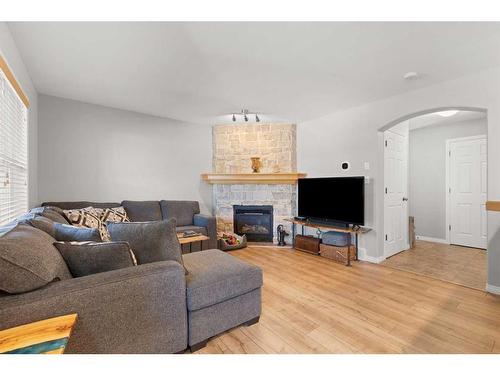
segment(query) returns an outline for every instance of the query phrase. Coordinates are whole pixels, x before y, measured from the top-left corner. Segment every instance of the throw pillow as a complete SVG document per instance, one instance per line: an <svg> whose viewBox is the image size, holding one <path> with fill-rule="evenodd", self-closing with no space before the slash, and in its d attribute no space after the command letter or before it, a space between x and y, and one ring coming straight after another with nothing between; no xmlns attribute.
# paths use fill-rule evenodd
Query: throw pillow
<svg viewBox="0 0 500 375"><path fill-rule="evenodd" d="M124 208L124 207L120 206L119 207L100 209L101 213L100 214L100 218L103 223L110 222L130 222L130 221Z"/></svg>
<svg viewBox="0 0 500 375"><path fill-rule="evenodd" d="M127 242L55 242L54 244L61 254L65 261L71 273L75 277L80 277L113 270L130 267L137 265L134 254Z"/></svg>
<svg viewBox="0 0 500 375"><path fill-rule="evenodd" d="M100 242L102 241L99 230L96 228L91 228L74 226L66 224L54 223L53 226L54 235L52 236L58 241L73 241L82 242L87 241Z"/></svg>
<svg viewBox="0 0 500 375"><path fill-rule="evenodd" d="M37 215L33 217L33 218L26 221L28 223L32 226L43 231L51 236L55 238L55 233L54 226L56 223L48 218L44 216ZM58 224L61 225L63 224Z"/></svg>
<svg viewBox="0 0 500 375"><path fill-rule="evenodd" d="M127 241L133 249L137 258L138 264L142 264L167 260L173 260L178 262L183 266L181 247L176 234L176 223L175 219L149 222L108 223L108 230L113 241Z"/></svg>
<svg viewBox="0 0 500 375"><path fill-rule="evenodd" d="M82 209L64 210L64 213L70 224L78 227L97 228L103 241L109 241L110 239L109 234L104 223L100 219L101 212L92 207L87 207Z"/></svg>
<svg viewBox="0 0 500 375"><path fill-rule="evenodd" d="M56 222L64 224L68 224L68 222L66 219L66 218L56 211L49 208L45 208L41 214L41 216L43 216L53 221L54 222Z"/></svg>
<svg viewBox="0 0 500 375"><path fill-rule="evenodd" d="M0 290L9 293L21 293L31 291L39 288L57 279L61 280L71 278L71 275L61 255L53 245L54 239L46 233L36 228L23 224L18 224L12 229L0 237Z"/></svg>
<svg viewBox="0 0 500 375"><path fill-rule="evenodd" d="M43 207L38 207L32 208L29 212L29 214L31 214L43 216L55 222L63 223L64 224L68 224L68 221L61 212L62 210L59 209L51 206L41 206Z"/></svg>

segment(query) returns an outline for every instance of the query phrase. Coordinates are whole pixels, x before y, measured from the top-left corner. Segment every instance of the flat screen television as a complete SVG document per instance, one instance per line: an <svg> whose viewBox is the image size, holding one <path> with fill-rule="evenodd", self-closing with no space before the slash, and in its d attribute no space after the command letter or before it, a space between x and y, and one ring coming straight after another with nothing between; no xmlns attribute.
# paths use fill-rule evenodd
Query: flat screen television
<svg viewBox="0 0 500 375"><path fill-rule="evenodd" d="M365 189L364 177L331 177L326 178L304 178L298 180L298 215L312 221L322 221L336 223L343 225L364 225L364 187Z"/></svg>

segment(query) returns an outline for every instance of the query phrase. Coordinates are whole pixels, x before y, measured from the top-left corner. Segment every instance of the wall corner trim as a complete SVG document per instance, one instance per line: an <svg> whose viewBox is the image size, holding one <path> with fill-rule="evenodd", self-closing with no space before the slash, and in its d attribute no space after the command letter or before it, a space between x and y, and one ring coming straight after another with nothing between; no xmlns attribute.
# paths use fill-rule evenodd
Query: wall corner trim
<svg viewBox="0 0 500 375"><path fill-rule="evenodd" d="M419 240L430 242L446 244L450 245L450 242L445 239L424 236L416 235L416 239Z"/></svg>
<svg viewBox="0 0 500 375"><path fill-rule="evenodd" d="M364 261L366 261L372 263L378 264L382 262L386 259L384 256L379 257L375 257L367 255L366 254L366 249L364 248L359 248L358 251L358 259Z"/></svg>
<svg viewBox="0 0 500 375"><path fill-rule="evenodd" d="M490 284L486 284L486 291L490 293L500 295L500 286L495 286Z"/></svg>

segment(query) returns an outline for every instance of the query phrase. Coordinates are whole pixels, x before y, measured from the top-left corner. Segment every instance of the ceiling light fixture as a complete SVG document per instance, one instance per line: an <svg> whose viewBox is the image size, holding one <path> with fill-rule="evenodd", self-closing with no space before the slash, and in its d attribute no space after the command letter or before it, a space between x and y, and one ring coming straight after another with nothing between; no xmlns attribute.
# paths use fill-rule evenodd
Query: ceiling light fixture
<svg viewBox="0 0 500 375"><path fill-rule="evenodd" d="M260 122L261 120L256 112L252 112L252 113L247 109L242 109L240 113L231 113L233 123L237 121L237 116L242 116L244 121L247 122L249 121L249 115L251 115L255 116L255 122Z"/></svg>
<svg viewBox="0 0 500 375"><path fill-rule="evenodd" d="M453 116L459 112L458 110L446 110L448 111L444 111L438 112L438 116L439 115L442 117L449 117Z"/></svg>

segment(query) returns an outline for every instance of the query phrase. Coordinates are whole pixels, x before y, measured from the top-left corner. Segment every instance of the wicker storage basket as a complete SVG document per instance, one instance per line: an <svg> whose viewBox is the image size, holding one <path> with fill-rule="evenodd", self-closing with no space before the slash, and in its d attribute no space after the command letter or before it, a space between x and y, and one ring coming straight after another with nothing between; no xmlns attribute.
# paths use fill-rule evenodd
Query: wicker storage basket
<svg viewBox="0 0 500 375"><path fill-rule="evenodd" d="M320 250L320 255L326 258L331 259L339 263L346 264L348 263L347 258L348 250L348 246L343 247L339 247L325 244L321 243L319 246ZM350 259L351 261L355 259L355 253L356 251L355 246L351 245L350 248Z"/></svg>

